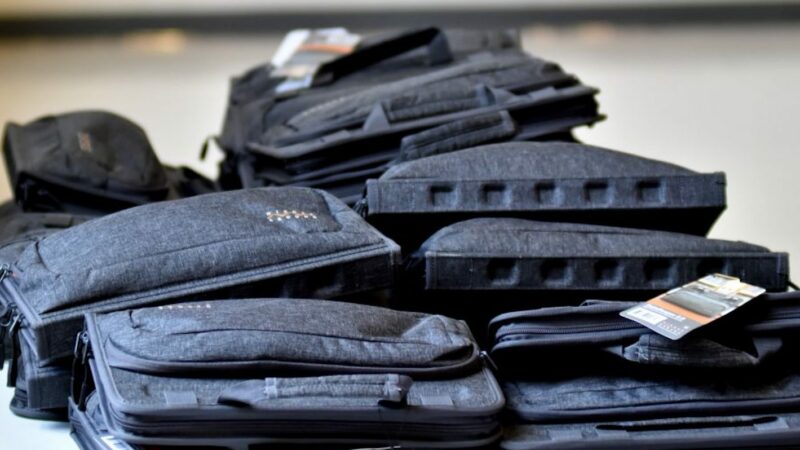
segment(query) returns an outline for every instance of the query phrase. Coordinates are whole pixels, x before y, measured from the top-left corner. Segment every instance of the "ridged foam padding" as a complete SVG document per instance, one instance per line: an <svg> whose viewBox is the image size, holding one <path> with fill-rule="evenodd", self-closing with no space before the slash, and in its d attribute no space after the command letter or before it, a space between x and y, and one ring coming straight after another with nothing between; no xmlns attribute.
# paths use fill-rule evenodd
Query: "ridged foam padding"
<svg viewBox="0 0 800 450"><path fill-rule="evenodd" d="M742 278L746 282L772 290L785 290L788 282L788 254L774 253L763 247L747 243L716 240L674 233L576 224L537 222L518 219L474 219L446 227L429 239L418 254L424 255L425 287L429 290L520 290L595 291L665 291L711 273L722 273Z"/></svg>
<svg viewBox="0 0 800 450"><path fill-rule="evenodd" d="M368 185L369 214L408 213L420 212L515 211L595 209L676 208L722 207L725 201L724 189L726 177L721 173L651 177L613 177L591 179L513 180L467 180L444 182L433 180L401 180L384 183L378 180L369 180Z"/></svg>
<svg viewBox="0 0 800 450"><path fill-rule="evenodd" d="M583 222L705 234L725 207L725 175L721 173L701 174L675 165L581 144L561 142L509 142L476 147L460 151L423 158L392 167L378 179L369 180L367 184L367 207L370 220L391 227L391 220L419 221L451 215L461 220L479 216L510 215L524 218Z"/></svg>

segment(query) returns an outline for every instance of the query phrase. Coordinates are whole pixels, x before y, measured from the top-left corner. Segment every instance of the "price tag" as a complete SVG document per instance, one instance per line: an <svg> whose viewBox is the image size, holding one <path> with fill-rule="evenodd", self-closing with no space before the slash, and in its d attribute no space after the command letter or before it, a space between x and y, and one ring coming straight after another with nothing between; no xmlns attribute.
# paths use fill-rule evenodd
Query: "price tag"
<svg viewBox="0 0 800 450"><path fill-rule="evenodd" d="M637 322L670 339L677 340L696 329L706 325L726 315L742 306L754 298L764 293L765 289L742 282L737 278L719 274L713 274L669 291L652 299L621 312L621 316Z"/></svg>
<svg viewBox="0 0 800 450"><path fill-rule="evenodd" d="M343 28L328 28L324 29L302 29L290 31L284 38L274 55L271 62L275 68L273 75L287 78L276 87L276 92L282 93L300 90L310 87L318 68L323 64L338 57L351 53L361 40L360 35L351 33Z"/></svg>

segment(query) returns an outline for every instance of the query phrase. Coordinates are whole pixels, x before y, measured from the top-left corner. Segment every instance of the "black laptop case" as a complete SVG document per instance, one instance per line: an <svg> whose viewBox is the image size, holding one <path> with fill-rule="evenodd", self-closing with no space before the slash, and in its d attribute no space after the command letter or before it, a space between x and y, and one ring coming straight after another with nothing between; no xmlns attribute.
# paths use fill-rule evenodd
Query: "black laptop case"
<svg viewBox="0 0 800 450"><path fill-rule="evenodd" d="M724 319L675 342L618 315L633 304L625 302L591 301L577 307L558 307L504 314L493 321L489 332L495 344L491 354L503 377L508 401L508 419L503 449L624 448L628 449L729 448L793 448L800 445L800 374L795 356L800 315L800 296L795 292L765 294Z"/></svg>
<svg viewBox="0 0 800 450"><path fill-rule="evenodd" d="M98 408L110 435L132 444L197 446L210 445L232 448L258 444L348 444L355 447L452 448L480 447L494 442L499 431L498 414L505 401L465 323L447 317L395 311L371 306L316 300L284 299L248 299L242 300L194 302L87 316L87 332L77 353L87 355L87 367L76 369L76 383L73 398L73 422L81 422L81 412Z"/></svg>

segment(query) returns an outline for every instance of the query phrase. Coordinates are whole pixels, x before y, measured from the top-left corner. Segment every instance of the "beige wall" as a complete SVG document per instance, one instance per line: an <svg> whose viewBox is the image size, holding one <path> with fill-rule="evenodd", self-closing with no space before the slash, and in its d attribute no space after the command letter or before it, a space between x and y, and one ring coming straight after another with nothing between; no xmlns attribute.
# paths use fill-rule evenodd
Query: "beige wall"
<svg viewBox="0 0 800 450"><path fill-rule="evenodd" d="M762 1L752 0L495 0L490 2L479 0L406 0L398 2L379 2L363 0L339 0L335 2L327 2L319 0L227 0L223 2L216 0L0 0L0 16L100 14L122 14L126 13L147 14L156 14L168 12L195 13L222 12L237 12L308 11L337 9L342 10L362 10L379 11L383 9L406 10L483 8L492 9L507 7L521 8L554 7L597 7L606 6L697 5L755 4L760 5L791 2L800 4L800 0L786 0L782 1L766 0Z"/></svg>

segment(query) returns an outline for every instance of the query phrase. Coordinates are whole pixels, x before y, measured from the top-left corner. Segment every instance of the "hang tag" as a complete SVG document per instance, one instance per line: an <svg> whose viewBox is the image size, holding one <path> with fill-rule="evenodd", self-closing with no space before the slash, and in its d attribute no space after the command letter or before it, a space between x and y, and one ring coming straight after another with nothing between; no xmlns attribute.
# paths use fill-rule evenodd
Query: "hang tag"
<svg viewBox="0 0 800 450"><path fill-rule="evenodd" d="M352 52L361 40L361 36L349 32L344 28L327 28L323 29L301 29L290 31L284 38L274 55L271 62L275 68L273 75L287 78L275 88L277 93L283 93L295 91L310 87L318 68L323 64L329 61Z"/></svg>
<svg viewBox="0 0 800 450"><path fill-rule="evenodd" d="M747 303L754 298L764 293L765 289L744 283L737 278L719 274L713 274L669 291L652 299L621 312L621 316L639 323L664 336L676 341L696 329L706 325L726 315Z"/></svg>
<svg viewBox="0 0 800 450"><path fill-rule="evenodd" d="M112 435L104 435L100 436L100 440L106 445L109 450L132 450L132 447L128 444Z"/></svg>

